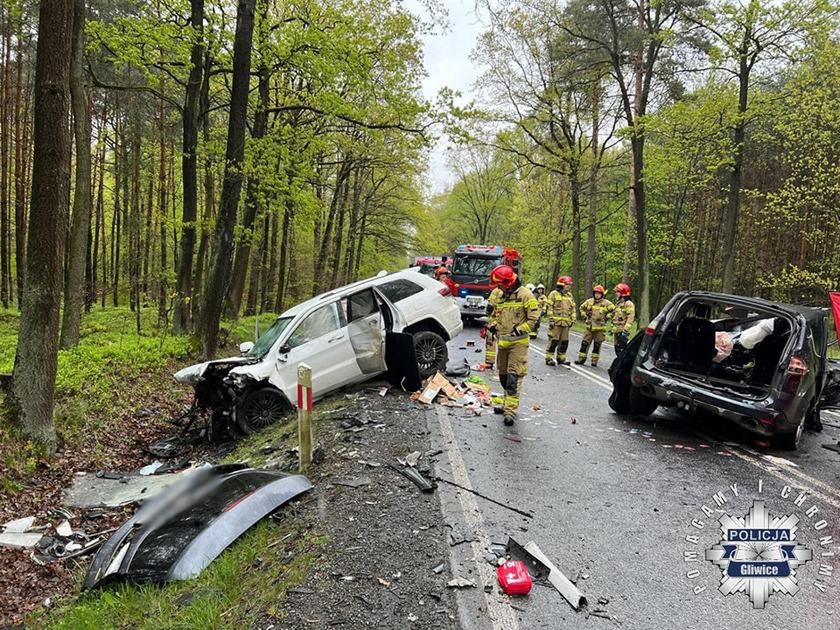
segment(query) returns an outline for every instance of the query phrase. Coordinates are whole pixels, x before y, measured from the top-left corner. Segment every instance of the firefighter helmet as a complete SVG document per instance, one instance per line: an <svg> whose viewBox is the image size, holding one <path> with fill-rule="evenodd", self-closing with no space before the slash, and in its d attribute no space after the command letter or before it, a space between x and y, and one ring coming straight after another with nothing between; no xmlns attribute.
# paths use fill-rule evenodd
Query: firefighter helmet
<svg viewBox="0 0 840 630"><path fill-rule="evenodd" d="M629 285L625 283L620 283L615 286L614 291L617 294L622 297L627 297L631 294L631 289Z"/></svg>
<svg viewBox="0 0 840 630"><path fill-rule="evenodd" d="M517 280L517 274L511 266L507 265L500 265L491 270L490 279L491 284L498 286L505 290L511 289Z"/></svg>
<svg viewBox="0 0 840 630"><path fill-rule="evenodd" d="M445 266L441 266L436 269L434 273L435 279L439 280L446 275L450 275L449 269Z"/></svg>
<svg viewBox="0 0 840 630"><path fill-rule="evenodd" d="M527 289L533 292L536 288L536 287L533 283L529 283L525 285Z"/></svg>
<svg viewBox="0 0 840 630"><path fill-rule="evenodd" d="M603 296L605 293L605 289L602 285L598 284L593 287L593 294L598 293L599 293Z"/></svg>
<svg viewBox="0 0 840 630"><path fill-rule="evenodd" d="M545 290L545 286L541 283L539 283L536 287L537 290L542 289L544 292Z"/></svg>
<svg viewBox="0 0 840 630"><path fill-rule="evenodd" d="M567 286L573 284L573 281L571 277L566 275L562 275L557 278L557 282L555 282L559 285L562 284Z"/></svg>

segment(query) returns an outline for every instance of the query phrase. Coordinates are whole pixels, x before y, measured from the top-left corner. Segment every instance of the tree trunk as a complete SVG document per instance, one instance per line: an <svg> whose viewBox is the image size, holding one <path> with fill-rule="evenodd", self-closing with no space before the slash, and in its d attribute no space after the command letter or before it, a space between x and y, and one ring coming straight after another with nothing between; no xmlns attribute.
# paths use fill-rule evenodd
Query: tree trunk
<svg viewBox="0 0 840 630"><path fill-rule="evenodd" d="M79 342L82 310L84 305L84 281L87 239L90 227L91 187L91 127L86 88L83 75L83 59L85 43L84 31L86 18L85 0L74 0L73 41L70 82L76 157L75 180L70 235L68 246L69 251L64 300L64 308L59 348L75 347Z"/></svg>
<svg viewBox="0 0 840 630"><path fill-rule="evenodd" d="M723 250L724 264L722 279L722 292L727 293L732 293L734 288L734 279L737 242L737 232L740 210L740 193L742 185L743 150L745 141L746 121L745 117L747 109L750 72L746 56L741 55L739 73L739 92L738 117L734 129L733 139L734 145L733 161L729 175L729 190L723 228L724 234L724 246ZM747 28L744 35L745 45L748 45L751 29Z"/></svg>
<svg viewBox="0 0 840 630"><path fill-rule="evenodd" d="M199 244L194 270L193 285L193 298L191 302L191 314L193 323L201 320L201 306L203 299L203 276L206 264L209 235L208 228L212 218L215 205L215 182L213 176L211 156L205 158L203 178L204 205L202 215ZM204 64L204 75L200 98L202 115L202 133L205 146L210 143L209 92L209 81L212 62L209 54L205 53Z"/></svg>
<svg viewBox="0 0 840 630"><path fill-rule="evenodd" d="M634 173L633 190L636 202L636 240L638 259L638 277L637 282L638 288L636 293L639 297L640 306L637 312L637 320L640 328L646 326L650 317L649 261L647 243L647 227L644 182L642 175L644 166L644 138L637 135L632 138L631 142L634 160Z"/></svg>
<svg viewBox="0 0 840 630"><path fill-rule="evenodd" d="M278 217L277 211L270 211L270 238L267 251L268 255L268 263L263 265L261 282L262 294L260 310L262 312L269 311L273 302L275 289L275 278L274 274L277 267L276 261L277 253ZM265 252L262 259L265 261Z"/></svg>
<svg viewBox="0 0 840 630"><path fill-rule="evenodd" d="M599 146L600 104L600 85L598 79L593 83L592 98L592 135L591 139L592 159L589 182L589 212L587 232L587 254L585 276L585 284L588 288L593 285L596 253L596 232L598 197Z"/></svg>
<svg viewBox="0 0 840 630"><path fill-rule="evenodd" d="M69 203L70 153L70 130L68 125L70 109L69 80L72 53L74 0L42 0L40 4L35 80L34 151L26 265L26 281L23 297L12 387L13 403L24 432L30 438L44 447L50 456L54 453L56 442L53 414L61 300L63 249Z"/></svg>
<svg viewBox="0 0 840 630"><path fill-rule="evenodd" d="M233 319L238 319L244 291L248 265L251 255L254 226L259 206L260 181L258 176L253 175L248 179L241 236L237 246L230 288L228 295L228 314ZM254 118L253 139L259 142L264 136L267 128L267 110L269 102L269 73L267 67L262 67L258 70L260 103Z"/></svg>
<svg viewBox="0 0 840 630"><path fill-rule="evenodd" d="M0 96L0 303L7 309L11 300L10 263L10 194L9 182L10 162L10 139L9 110L11 102L10 77L11 55L11 13L5 12L5 20L1 22L3 50L2 89Z"/></svg>
<svg viewBox="0 0 840 630"><path fill-rule="evenodd" d="M197 216L197 154L199 101L202 84L204 53L204 0L191 0L191 24L195 39L192 46L190 60L191 64L183 109L182 175L183 183L183 220L177 276L177 291L173 326L175 334L189 330L190 302L192 298L193 262L193 254L195 242L195 224Z"/></svg>
<svg viewBox="0 0 840 630"><path fill-rule="evenodd" d="M214 255L205 293L206 297L203 310L202 334L203 356L208 359L215 355L218 343L218 334L223 303L230 277L233 249L233 236L242 185L242 167L244 153L254 16L255 0L239 0L233 55L233 73L225 168L219 213L216 225ZM193 252L190 246L189 256Z"/></svg>
<svg viewBox="0 0 840 630"><path fill-rule="evenodd" d="M591 290L592 286L584 286L582 294L580 281L581 267L581 233L582 231L581 220L580 196L581 192L577 169L573 169L569 176L570 194L572 213L572 277L578 281L573 283L573 290L577 304L581 303L581 295L588 295Z"/></svg>
<svg viewBox="0 0 840 630"><path fill-rule="evenodd" d="M286 196L284 217L283 220L279 262L278 267L278 281L274 309L277 314L282 313L286 295L286 276L289 257L289 241L290 233L293 228L293 207L291 194Z"/></svg>

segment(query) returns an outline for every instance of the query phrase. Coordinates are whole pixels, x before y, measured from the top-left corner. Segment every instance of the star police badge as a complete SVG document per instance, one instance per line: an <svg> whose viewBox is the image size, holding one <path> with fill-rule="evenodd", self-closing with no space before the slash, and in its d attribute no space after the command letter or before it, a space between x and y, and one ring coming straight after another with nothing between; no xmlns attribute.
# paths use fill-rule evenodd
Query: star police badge
<svg viewBox="0 0 840 630"><path fill-rule="evenodd" d="M799 518L793 515L772 518L762 501L755 501L747 517L733 517L725 514L720 520L722 535L721 542L706 550L705 558L721 568L722 574L719 590L725 595L745 591L755 609L762 609L773 592L782 592L792 596L799 591L795 569L812 559L812 551L805 546L794 541Z"/></svg>

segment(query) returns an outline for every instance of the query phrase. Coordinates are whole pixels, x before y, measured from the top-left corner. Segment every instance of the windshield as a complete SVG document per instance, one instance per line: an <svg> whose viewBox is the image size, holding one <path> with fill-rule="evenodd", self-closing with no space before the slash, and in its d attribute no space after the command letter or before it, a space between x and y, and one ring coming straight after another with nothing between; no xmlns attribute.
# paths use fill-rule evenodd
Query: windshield
<svg viewBox="0 0 840 630"><path fill-rule="evenodd" d="M489 279L490 273L497 265L501 264L501 258L495 258L468 256L456 256L453 268L453 275L468 276L476 278L484 278Z"/></svg>
<svg viewBox="0 0 840 630"><path fill-rule="evenodd" d="M248 357L262 358L265 356L286 328L293 319L293 317L282 317L277 319L274 323L266 332L262 334L247 355Z"/></svg>

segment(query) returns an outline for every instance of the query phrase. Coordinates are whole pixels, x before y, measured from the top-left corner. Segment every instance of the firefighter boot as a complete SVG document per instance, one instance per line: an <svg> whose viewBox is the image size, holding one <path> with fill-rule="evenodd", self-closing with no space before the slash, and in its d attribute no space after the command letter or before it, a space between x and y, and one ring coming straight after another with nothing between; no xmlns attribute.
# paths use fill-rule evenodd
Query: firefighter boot
<svg viewBox="0 0 840 630"><path fill-rule="evenodd" d="M586 360L588 351L589 343L587 340L582 341L577 360L575 362L576 365L583 365Z"/></svg>
<svg viewBox="0 0 840 630"><path fill-rule="evenodd" d="M593 351L591 357L591 367L597 367L599 360L600 356L600 352L601 342L596 341L593 345Z"/></svg>
<svg viewBox="0 0 840 630"><path fill-rule="evenodd" d="M508 374L499 374L499 378L503 391L506 391L506 387L508 380ZM503 403L501 404L495 404L493 409L494 413L500 415L504 413L505 408Z"/></svg>
<svg viewBox="0 0 840 630"><path fill-rule="evenodd" d="M550 342L545 354L545 359L546 365L551 366L557 365L556 364L555 358L554 358L558 343L556 339L552 339Z"/></svg>
<svg viewBox="0 0 840 630"><path fill-rule="evenodd" d="M559 347L558 362L561 365L570 365L569 361L567 360L566 353L567 352L569 343L568 340L560 341Z"/></svg>

